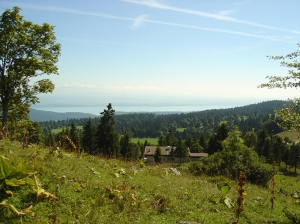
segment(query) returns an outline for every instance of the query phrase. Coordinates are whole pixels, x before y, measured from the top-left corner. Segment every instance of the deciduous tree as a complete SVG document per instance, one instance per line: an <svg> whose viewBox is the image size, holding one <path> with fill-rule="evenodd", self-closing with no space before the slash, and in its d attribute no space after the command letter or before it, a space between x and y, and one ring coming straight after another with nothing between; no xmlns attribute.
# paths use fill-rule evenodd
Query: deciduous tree
<svg viewBox="0 0 300 224"><path fill-rule="evenodd" d="M276 60L281 60L280 65L288 68L288 76L267 76L270 82L262 84L257 87L262 88L285 88L283 89L290 88L296 88L300 86L300 63L297 59L300 55L300 50L291 53L284 56L267 56L271 59ZM300 98L295 98L285 105L283 109L279 109L275 110L275 117L278 122L278 125L282 128L286 130L300 130L300 117L299 113L300 103ZM298 43L299 48L300 47L300 43Z"/></svg>
<svg viewBox="0 0 300 224"><path fill-rule="evenodd" d="M254 148L256 146L257 142L257 136L255 132L253 131L250 131L246 132L246 133L244 137L244 143L247 147L252 148Z"/></svg>
<svg viewBox="0 0 300 224"><path fill-rule="evenodd" d="M60 44L56 43L56 38L54 34L54 27L46 23L42 25L34 24L29 21L24 20L20 13L21 8L15 7L11 10L7 8L0 17L0 101L0 105L2 112L2 126L6 127L9 114L22 105L36 104L39 100L37 96L40 93L48 93L53 91L55 85L48 79L42 79L32 84L32 79L43 75L58 74L58 69L56 65L60 52ZM3 128L3 134L6 134L6 128Z"/></svg>

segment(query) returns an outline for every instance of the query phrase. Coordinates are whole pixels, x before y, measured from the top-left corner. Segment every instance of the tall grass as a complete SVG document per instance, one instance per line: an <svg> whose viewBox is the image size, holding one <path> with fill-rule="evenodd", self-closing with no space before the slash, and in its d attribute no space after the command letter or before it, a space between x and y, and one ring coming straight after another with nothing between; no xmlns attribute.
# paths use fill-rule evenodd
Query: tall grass
<svg viewBox="0 0 300 224"><path fill-rule="evenodd" d="M40 187L58 199L46 198L37 201L33 190L34 186L28 185L12 188L13 196L7 196L4 192L0 193L1 199L5 199L7 203L14 205L16 209L20 211L31 206L30 210L24 215L17 216L4 207L0 212L0 219L2 223L185 223L231 223L235 221L237 191L238 183L223 176L194 176L188 172L188 163L175 167L180 171L181 175L172 171L170 165L144 166L137 162L125 162L113 159L109 160L99 157L69 153L57 150L53 151L44 148L34 147L22 149L20 144L15 142L0 141L0 154L8 158L11 163L15 165L22 161L27 170L37 171L36 175L40 182ZM244 187L247 194L243 201L244 212L240 214L239 223L265 223L269 222L288 223L289 220L282 211L286 207L292 211L298 211L300 207L294 194L299 187L299 176L290 176L278 172L274 177L276 181L275 195L277 200L274 209L270 209L271 186L265 187L249 184ZM220 193L217 185L228 182L231 181L231 189L226 195L233 203L233 207L229 207L217 200Z"/></svg>

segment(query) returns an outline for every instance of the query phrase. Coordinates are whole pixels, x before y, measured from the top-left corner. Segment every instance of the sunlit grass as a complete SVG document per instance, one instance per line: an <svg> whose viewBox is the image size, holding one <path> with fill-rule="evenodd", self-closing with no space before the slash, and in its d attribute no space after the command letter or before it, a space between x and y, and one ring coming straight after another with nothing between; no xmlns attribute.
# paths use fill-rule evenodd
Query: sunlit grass
<svg viewBox="0 0 300 224"><path fill-rule="evenodd" d="M58 129L53 129L50 131L54 134L56 134L62 132L62 129L64 128L56 128ZM83 126L77 126L75 127L79 130L82 130L83 128ZM67 127L64 127L65 130Z"/></svg>
<svg viewBox="0 0 300 224"><path fill-rule="evenodd" d="M276 134L277 135L281 137L283 140L286 136L287 137L291 140L295 142L300 140L300 132L296 131L286 131Z"/></svg>
<svg viewBox="0 0 300 224"><path fill-rule="evenodd" d="M132 138L131 141L132 143L136 143L141 142L139 143L144 144L145 141L147 140L148 143L152 145L157 145L158 143L158 138Z"/></svg>
<svg viewBox="0 0 300 224"><path fill-rule="evenodd" d="M187 128L176 128L176 131L179 132L185 132L183 131Z"/></svg>
<svg viewBox="0 0 300 224"><path fill-rule="evenodd" d="M34 147L24 149L17 143L2 141L0 145L0 153L10 159L14 165L21 160L28 170L37 170L42 189L56 196L58 200L45 199L37 202L32 194L31 187L27 186L12 189L15 195L6 199L19 210L33 205L30 211L22 217L17 217L5 210L0 211L0 218L3 223L178 223L182 222L195 223L232 223L235 219L235 208L229 208L219 201L220 193L216 185L229 181L225 177L193 176L188 171L188 163L176 167L182 175L176 175L169 164L147 166L136 162L129 162L86 155L82 156L66 152L56 152L49 155L50 149ZM281 210L285 207L298 212L300 206L292 194L299 189L299 176L286 175L279 171L275 176L275 201L273 211L270 207L271 187L262 187L246 183L245 188L247 194L244 198L244 210L241 214L240 223L265 223L269 222L288 223L287 219ZM235 206L238 195L237 190L237 180L230 180L232 187L227 195Z"/></svg>

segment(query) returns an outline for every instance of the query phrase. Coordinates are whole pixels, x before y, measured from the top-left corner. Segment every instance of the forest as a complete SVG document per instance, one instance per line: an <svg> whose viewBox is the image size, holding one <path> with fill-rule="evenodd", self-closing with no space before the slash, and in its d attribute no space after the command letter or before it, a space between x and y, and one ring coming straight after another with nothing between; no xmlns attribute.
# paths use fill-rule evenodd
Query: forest
<svg viewBox="0 0 300 224"><path fill-rule="evenodd" d="M291 161L295 153L293 147L290 151L286 145L291 140L287 138L283 139L275 134L282 132L282 130L277 124L274 119L274 109L282 108L286 101L273 100L235 108L208 110L188 113L159 115L151 113L136 113L120 115L116 115L111 104L96 118L74 119L54 121L40 122L43 132L42 137L34 139L40 139L45 145L54 146L59 140L65 148L71 150L70 140L82 150L91 154L103 153L109 155L120 156L127 159L136 160L142 157L145 145L149 145L147 141L145 142L132 143L130 139L133 137L144 138L159 138L157 145L163 146L168 145L177 147L181 141L190 152L205 152L211 155L224 149L222 142L227 138L229 132L238 129L243 140L244 145L255 150L259 156L263 156L268 163L285 161L288 164L295 164L296 161ZM62 132L54 134L50 131L55 128L62 128ZM183 157L187 153L178 153ZM84 126L81 130L76 126ZM62 137L69 136L69 140Z"/></svg>
<svg viewBox="0 0 300 224"><path fill-rule="evenodd" d="M238 125L243 134L252 130L256 131L264 125L270 134L275 134L282 131L274 121L274 109L283 107L285 101L273 100L245 106L226 109L217 109L186 113L170 114L158 115L154 113L135 113L119 115L113 115L116 121L115 128L116 132L121 135L126 131L130 133L132 137L144 138L145 137L151 138L158 137L172 129L176 137L181 136L184 140L189 135L195 135L199 136L202 132L208 137L218 129L220 122L226 122L229 128ZM78 126L84 126L87 122L89 118L84 118L80 119L73 119L39 122L43 130L44 135L54 129L71 127L72 121ZM91 119L92 124L95 125L99 122L100 116ZM177 131L179 128L183 128L184 132Z"/></svg>

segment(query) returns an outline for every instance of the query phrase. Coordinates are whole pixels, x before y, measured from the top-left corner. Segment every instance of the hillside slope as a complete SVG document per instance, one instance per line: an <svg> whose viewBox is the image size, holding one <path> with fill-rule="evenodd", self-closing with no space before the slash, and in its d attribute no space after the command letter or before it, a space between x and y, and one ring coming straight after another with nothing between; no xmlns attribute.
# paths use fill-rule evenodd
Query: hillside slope
<svg viewBox="0 0 300 224"><path fill-rule="evenodd" d="M0 191L0 223L8 224L15 223L116 223L232 223L236 217L237 184L235 180L230 180L220 176L209 177L204 175L195 176L188 172L188 163L175 168L182 174L175 173L170 165L149 166L136 162L126 162L114 159L109 160L104 158L61 151L34 147L30 147L24 150L20 143L3 140L0 143L0 153L2 160L2 167L9 168L15 170L12 164L19 164L18 169L30 174L31 182L27 179L28 185L8 188L10 195ZM282 211L286 207L291 211L299 211L299 205L294 195L298 196L298 193L290 194L299 188L299 176L291 176L278 173L274 177L276 182L275 201L274 209L270 209L271 188L264 188L246 182L245 189L247 193L244 198L243 211L239 223L268 223L289 223L287 218ZM230 186L226 196L218 189L217 184L224 187ZM30 184L36 178L40 179L31 187ZM15 210L11 209L10 205L14 206ZM22 214L16 215L19 210ZM39 198L36 193L40 192ZM228 203L224 202L225 198Z"/></svg>
<svg viewBox="0 0 300 224"><path fill-rule="evenodd" d="M34 109L31 108L30 111L30 120L37 121L37 122L50 121L50 120L54 121L61 120L65 120L74 118L78 119L82 118L86 118L90 117L92 118L97 117L96 115L88 113L74 112L69 112L61 113L49 111L46 111Z"/></svg>

